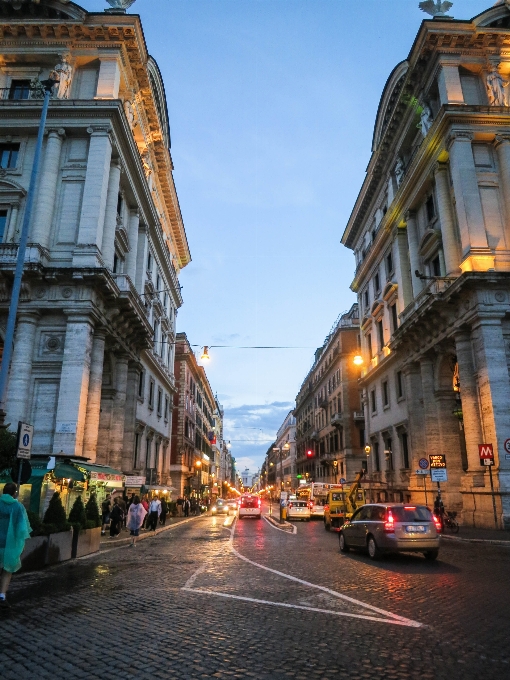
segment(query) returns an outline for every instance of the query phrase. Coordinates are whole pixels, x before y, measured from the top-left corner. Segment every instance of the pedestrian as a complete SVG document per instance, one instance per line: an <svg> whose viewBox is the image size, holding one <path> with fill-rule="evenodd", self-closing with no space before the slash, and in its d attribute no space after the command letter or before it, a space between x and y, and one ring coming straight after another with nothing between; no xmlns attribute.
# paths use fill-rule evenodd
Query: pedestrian
<svg viewBox="0 0 510 680"><path fill-rule="evenodd" d="M188 498L185 498L183 502L183 506L184 516L187 517L189 516L190 510L190 502Z"/></svg>
<svg viewBox="0 0 510 680"><path fill-rule="evenodd" d="M176 502L177 504L178 515L182 517L183 513L184 500L180 495L177 500Z"/></svg>
<svg viewBox="0 0 510 680"><path fill-rule="evenodd" d="M101 507L102 509L102 528L101 535L105 535L107 526L110 520L111 498L109 494L108 494L103 502Z"/></svg>
<svg viewBox="0 0 510 680"><path fill-rule="evenodd" d="M133 492L128 500L126 506L127 504L127 509L129 510L130 505L133 503L136 496L134 492Z"/></svg>
<svg viewBox="0 0 510 680"><path fill-rule="evenodd" d="M139 496L135 495L133 501L129 507L127 519L127 527L130 531L130 534L133 538L130 547L135 547L137 538L139 535L140 529L147 513L140 500Z"/></svg>
<svg viewBox="0 0 510 680"><path fill-rule="evenodd" d="M122 511L122 518L120 528L125 528L126 524L127 512L127 506L126 499L124 496L118 498L118 503Z"/></svg>
<svg viewBox="0 0 510 680"><path fill-rule="evenodd" d="M161 505L160 524L164 527L166 523L166 519L168 512L168 504L165 498L161 498Z"/></svg>
<svg viewBox="0 0 510 680"><path fill-rule="evenodd" d="M113 507L110 513L110 538L114 538L120 534L123 519L124 515L121 507L119 498L115 498L114 501Z"/></svg>
<svg viewBox="0 0 510 680"><path fill-rule="evenodd" d="M3 489L3 494L0 498L0 607L5 608L9 607L6 597L12 574L20 569L21 565L20 558L24 548L26 540L30 537L31 529L26 511L23 505L16 498L17 485L13 483L7 483Z"/></svg>
<svg viewBox="0 0 510 680"><path fill-rule="evenodd" d="M147 496L144 496L141 502L146 512L143 524L144 528L147 528L148 518L149 505L148 501Z"/></svg>
<svg viewBox="0 0 510 680"><path fill-rule="evenodd" d="M441 533L445 532L444 531L444 517L445 511L443 502L439 492L435 498L434 505L434 514L440 522L441 528Z"/></svg>
<svg viewBox="0 0 510 680"><path fill-rule="evenodd" d="M149 530L156 531L158 520L161 513L161 503L157 497L154 497L149 506L149 515L148 526Z"/></svg>

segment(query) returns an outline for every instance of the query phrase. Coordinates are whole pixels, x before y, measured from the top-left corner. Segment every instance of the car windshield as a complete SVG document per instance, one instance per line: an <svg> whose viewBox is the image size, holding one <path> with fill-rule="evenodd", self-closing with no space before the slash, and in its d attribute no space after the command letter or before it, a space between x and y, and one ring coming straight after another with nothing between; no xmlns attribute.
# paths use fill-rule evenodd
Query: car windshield
<svg viewBox="0 0 510 680"><path fill-rule="evenodd" d="M404 507L392 507L390 509L395 521L400 522L413 522L434 521L431 513L425 506L406 506Z"/></svg>
<svg viewBox="0 0 510 680"><path fill-rule="evenodd" d="M344 493L340 492L335 492L331 494L331 501L334 502L340 502L344 500Z"/></svg>

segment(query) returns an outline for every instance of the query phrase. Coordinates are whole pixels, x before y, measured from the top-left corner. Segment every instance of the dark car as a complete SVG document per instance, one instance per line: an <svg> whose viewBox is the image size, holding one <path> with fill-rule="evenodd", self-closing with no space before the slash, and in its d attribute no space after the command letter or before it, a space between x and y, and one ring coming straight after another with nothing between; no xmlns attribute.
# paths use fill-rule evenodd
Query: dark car
<svg viewBox="0 0 510 680"><path fill-rule="evenodd" d="M342 525L339 537L341 552L348 552L351 548L367 550L371 559L376 559L384 552L422 552L426 559L433 560L437 558L440 545L440 522L427 507L419 505L387 503L364 505L355 512L349 521Z"/></svg>

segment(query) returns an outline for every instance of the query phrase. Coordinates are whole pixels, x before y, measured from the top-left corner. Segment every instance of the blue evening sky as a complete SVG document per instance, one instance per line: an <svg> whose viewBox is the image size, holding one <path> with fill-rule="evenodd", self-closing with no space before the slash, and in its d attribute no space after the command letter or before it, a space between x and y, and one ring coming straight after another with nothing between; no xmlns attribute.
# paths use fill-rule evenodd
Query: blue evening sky
<svg viewBox="0 0 510 680"><path fill-rule="evenodd" d="M168 98L175 180L193 261L181 274L184 302L178 316L178 330L186 332L191 343L234 347L211 349L211 360L206 368L210 383L225 408L225 438L230 439L240 472L247 466L256 472L311 366L315 348L321 345L337 317L356 300L349 288L354 269L354 254L340 245L340 238L360 188L369 159L374 121L382 89L394 65L406 58L425 14L418 9L418 0L138 0L129 11L140 13L150 54L156 59L162 72ZM467 20L494 4L494 0L456 0L449 14ZM300 348L268 350L238 349L242 345L274 345ZM105 0L80 0L88 11L103 10Z"/></svg>

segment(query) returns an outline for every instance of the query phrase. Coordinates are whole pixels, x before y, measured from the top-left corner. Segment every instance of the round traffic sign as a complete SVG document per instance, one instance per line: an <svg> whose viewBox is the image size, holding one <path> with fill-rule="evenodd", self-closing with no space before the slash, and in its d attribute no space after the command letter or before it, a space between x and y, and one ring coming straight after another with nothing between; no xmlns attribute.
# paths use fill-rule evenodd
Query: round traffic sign
<svg viewBox="0 0 510 680"><path fill-rule="evenodd" d="M504 443L505 452L510 453L510 439L507 439Z"/></svg>
<svg viewBox="0 0 510 680"><path fill-rule="evenodd" d="M346 483L346 479L345 478L341 478L340 480L340 484L344 484Z"/></svg>
<svg viewBox="0 0 510 680"><path fill-rule="evenodd" d="M420 468L425 470L428 469L429 465L428 459L422 458L419 460L419 466Z"/></svg>

